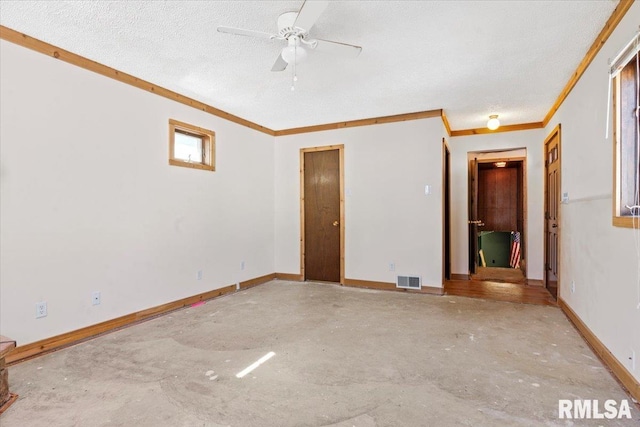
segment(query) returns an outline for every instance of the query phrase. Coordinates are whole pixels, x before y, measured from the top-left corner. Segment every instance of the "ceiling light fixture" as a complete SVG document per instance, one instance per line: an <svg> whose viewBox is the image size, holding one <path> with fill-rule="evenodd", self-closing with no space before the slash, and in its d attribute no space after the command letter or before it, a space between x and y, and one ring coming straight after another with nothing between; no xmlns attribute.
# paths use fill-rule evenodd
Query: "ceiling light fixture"
<svg viewBox="0 0 640 427"><path fill-rule="evenodd" d="M491 130L495 130L499 128L500 124L500 121L498 120L498 116L497 114L495 115L490 115L487 124L487 128Z"/></svg>
<svg viewBox="0 0 640 427"><path fill-rule="evenodd" d="M292 65L292 70L293 74L291 90L294 91L295 89L295 83L297 79L296 65L306 59L308 54L306 50L300 44L301 39L297 36L293 36L288 39L288 45L282 49L281 56L284 61L288 64ZM313 47L314 47L313 43L308 43Z"/></svg>
<svg viewBox="0 0 640 427"><path fill-rule="evenodd" d="M498 161L500 162L495 162L494 165L499 168L503 168L506 167L507 163L506 161Z"/></svg>
<svg viewBox="0 0 640 427"><path fill-rule="evenodd" d="M305 60L307 56L307 52L304 47L294 44L290 44L283 49L281 54L284 61L291 65L295 63L299 63Z"/></svg>

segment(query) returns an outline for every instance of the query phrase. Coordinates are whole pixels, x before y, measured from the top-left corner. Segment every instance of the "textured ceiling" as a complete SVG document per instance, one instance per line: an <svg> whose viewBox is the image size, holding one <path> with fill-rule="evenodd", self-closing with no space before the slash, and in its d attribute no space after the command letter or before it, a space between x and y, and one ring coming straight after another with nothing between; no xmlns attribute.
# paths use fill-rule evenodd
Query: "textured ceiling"
<svg viewBox="0 0 640 427"><path fill-rule="evenodd" d="M499 114L503 125L541 121L616 6L617 1L332 1L310 32L313 37L363 46L362 54L356 59L336 57L320 52L311 52L308 61L299 65L295 92L290 90L292 76L289 68L283 72L269 71L285 43L219 33L216 28L222 25L275 33L278 14L299 9L303 1L0 1L0 24L208 104L274 130L444 108L453 129L484 127L489 114Z"/></svg>

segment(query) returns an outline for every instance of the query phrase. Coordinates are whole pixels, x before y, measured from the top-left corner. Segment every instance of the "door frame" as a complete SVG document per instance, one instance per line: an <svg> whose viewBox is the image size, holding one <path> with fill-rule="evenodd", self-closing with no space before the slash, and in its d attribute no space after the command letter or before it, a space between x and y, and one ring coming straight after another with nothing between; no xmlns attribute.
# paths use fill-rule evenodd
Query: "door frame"
<svg viewBox="0 0 640 427"><path fill-rule="evenodd" d="M543 257L543 285L546 290L547 288L548 241L547 237L548 233L548 227L546 215L549 207L548 202L547 176L548 174L548 154L547 145L557 134L558 154L558 168L557 183L558 189L556 202L558 207L557 218L557 222L560 223L562 205L561 201L562 181L561 174L562 168L561 133L561 125L559 122L557 125L544 140L543 147L544 168L543 169L544 178L543 225L544 240L543 247L544 254ZM560 261L561 255L560 247L562 234L560 225L556 230L558 242L556 250L557 262L557 277L556 300L560 298L560 288L561 282L560 277L561 265Z"/></svg>
<svg viewBox="0 0 640 427"><path fill-rule="evenodd" d="M501 156L469 159L469 170L474 159L477 166L482 163L494 163L502 161L511 162L521 162L522 184L518 191L522 191L522 209L523 221L521 235L521 258L524 262L524 269L521 271L527 280L529 268L528 262L529 256L527 248L528 240L528 193L527 170L527 165L528 151L526 156ZM469 216L471 216L471 203L472 193L477 187L472 188L470 183L468 190ZM517 149L496 150L496 154ZM474 152L474 154L489 154L494 151L486 152ZM471 237L469 234L467 246L471 245ZM474 261L477 266L477 253ZM476 182L478 179L478 174L476 174ZM475 194L477 205L477 193L476 196ZM469 273L471 275L471 267Z"/></svg>
<svg viewBox="0 0 640 427"><path fill-rule="evenodd" d="M476 157L473 158L468 160L468 192L467 196L468 210L467 224L468 236L467 244L468 260L468 273L470 278L477 273L477 259L478 255L477 240L477 224L471 221L477 221L478 211L477 207L478 203L478 162Z"/></svg>
<svg viewBox="0 0 640 427"><path fill-rule="evenodd" d="M340 284L344 285L345 273L345 215L344 202L345 198L344 183L344 144L302 148L300 150L300 272L302 280L306 281L305 270L305 210L304 199L305 165L304 161L305 153L314 152L338 150L339 158L339 168L340 216L339 220L340 244Z"/></svg>
<svg viewBox="0 0 640 427"><path fill-rule="evenodd" d="M443 185L442 194L443 236L443 246L442 250L443 256L442 258L443 262L442 278L443 285L446 281L451 279L451 207L450 201L451 183L451 155L449 146L445 138L442 139L443 146L442 157Z"/></svg>

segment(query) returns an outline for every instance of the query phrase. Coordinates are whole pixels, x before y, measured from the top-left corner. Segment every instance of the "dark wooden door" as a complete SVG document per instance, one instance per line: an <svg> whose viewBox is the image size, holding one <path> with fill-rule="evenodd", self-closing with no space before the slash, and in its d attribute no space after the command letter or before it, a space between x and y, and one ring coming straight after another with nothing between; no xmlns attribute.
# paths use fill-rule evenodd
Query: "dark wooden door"
<svg viewBox="0 0 640 427"><path fill-rule="evenodd" d="M339 150L332 150L309 152L304 153L304 244L305 254L304 263L305 279L333 282L340 282L340 167Z"/></svg>
<svg viewBox="0 0 640 427"><path fill-rule="evenodd" d="M469 169L469 214L468 219L469 229L468 233L469 239L469 270L470 274L475 274L478 266L478 240L477 236L478 232L478 226L483 223L478 217L478 164L477 159L470 160Z"/></svg>
<svg viewBox="0 0 640 427"><path fill-rule="evenodd" d="M483 229L489 231L518 231L518 169L514 167L497 168L491 167L489 168L480 168L478 172L478 218L482 220L485 225Z"/></svg>
<svg viewBox="0 0 640 427"><path fill-rule="evenodd" d="M560 181L560 159L559 134L557 132L545 143L545 279L546 287L553 296L557 299L559 249L559 236L560 232L559 227Z"/></svg>

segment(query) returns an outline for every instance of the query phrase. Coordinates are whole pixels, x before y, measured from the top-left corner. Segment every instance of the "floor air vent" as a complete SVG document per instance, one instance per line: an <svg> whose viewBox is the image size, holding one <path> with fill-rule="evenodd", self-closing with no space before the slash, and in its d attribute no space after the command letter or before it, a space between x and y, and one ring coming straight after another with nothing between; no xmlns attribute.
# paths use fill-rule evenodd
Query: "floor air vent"
<svg viewBox="0 0 640 427"><path fill-rule="evenodd" d="M418 276L397 276L397 288L412 289L421 289L421 278Z"/></svg>

